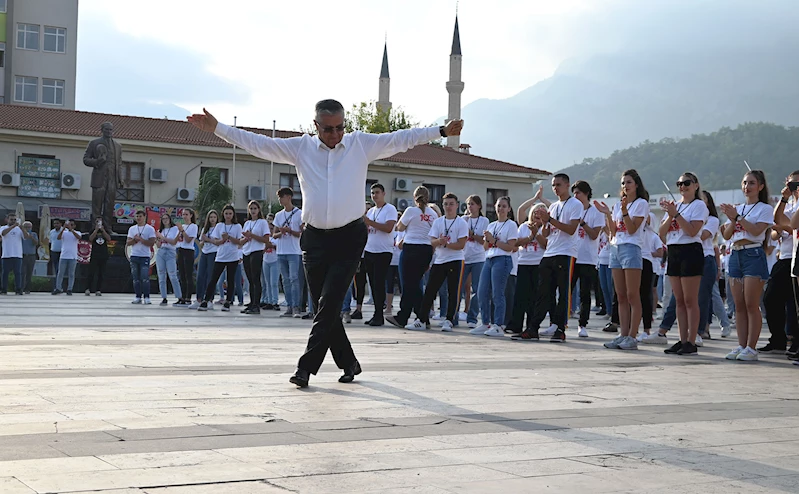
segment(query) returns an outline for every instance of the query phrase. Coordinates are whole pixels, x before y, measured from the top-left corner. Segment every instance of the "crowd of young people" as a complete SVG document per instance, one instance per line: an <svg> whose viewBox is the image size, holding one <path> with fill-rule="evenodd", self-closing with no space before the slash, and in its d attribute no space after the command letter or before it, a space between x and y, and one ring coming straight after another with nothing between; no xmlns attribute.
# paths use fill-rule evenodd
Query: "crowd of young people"
<svg viewBox="0 0 799 494"><path fill-rule="evenodd" d="M469 333L525 341L548 337L551 342L564 343L574 293L579 284L578 338L588 337L592 290L602 311L593 314L612 318L604 330L620 332L617 337L603 345L609 349L636 350L639 343L667 345L666 354L696 355L714 314L721 319L722 337L729 336L731 324L720 293L725 292L737 326L738 345L725 356L728 360L757 361L759 352L788 351L789 358L796 359L799 287L795 260L799 234L799 170L788 177L777 207L770 205L766 177L758 169L745 174L742 181L743 203L716 205L695 174L686 171L676 182L678 194L660 204L664 214L660 220L650 213L649 193L635 169L623 172L619 200L612 206L592 198L591 184L556 173L551 184L558 201L549 202L539 193L521 205L515 215L509 197L499 197L494 205L496 222L484 217L482 199L474 194L466 199L467 211L459 215L460 198L449 192L442 199L443 211L429 201L429 191L423 186L414 190L414 204L401 212L385 201L385 188L373 183L364 218L369 231L360 266L341 311L345 323L360 318L367 279L371 290L375 313L365 324L377 327L386 323L412 330L429 330L436 297L441 299L440 330L451 331L459 324L462 301ZM150 303L144 268L149 265L149 246L158 242L157 267L162 304L167 306L166 281L171 279L178 306L211 310L218 281L225 272L228 281L222 311L230 311L243 264L251 298L242 313L258 314L263 310L278 310L278 280L282 280L287 310L280 317L313 317L313 302L305 316L301 307L308 297L301 260L302 211L293 205L291 188L277 192L283 210L265 219L258 201L249 202L247 221L239 225L232 206L208 212L201 229L195 223L194 211L185 210L182 225L163 215L159 231L145 224L143 212L128 233L136 303ZM659 277L670 290L659 329L652 331ZM202 246L197 275L197 299L193 302L192 268L194 239ZM767 345L757 348L762 325L761 299L772 335ZM766 245L773 240L778 258L769 270ZM667 333L676 320L680 339L669 347ZM397 314L392 311L395 288L402 292ZM351 314L353 295L359 305ZM719 212L726 216L726 223L720 225Z"/></svg>

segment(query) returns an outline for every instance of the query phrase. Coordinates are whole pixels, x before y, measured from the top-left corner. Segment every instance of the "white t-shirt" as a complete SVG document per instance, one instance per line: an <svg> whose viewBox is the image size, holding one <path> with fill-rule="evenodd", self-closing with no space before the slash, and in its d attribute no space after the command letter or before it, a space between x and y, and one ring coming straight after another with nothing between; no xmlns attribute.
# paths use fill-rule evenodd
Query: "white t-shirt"
<svg viewBox="0 0 799 494"><path fill-rule="evenodd" d="M79 241L82 236L82 233L76 230L72 230L78 235L77 239L74 234L65 228L62 237L62 249L60 259L77 259L78 255L78 245Z"/></svg>
<svg viewBox="0 0 799 494"><path fill-rule="evenodd" d="M191 223L187 225L184 225L184 231L182 235L183 239L179 241L176 245L178 248L190 250L194 251L194 239L196 239L198 231L198 227L195 223ZM192 239L191 242L187 241L188 237Z"/></svg>
<svg viewBox="0 0 799 494"><path fill-rule="evenodd" d="M218 249L215 260L217 262L233 262L241 259L241 250L239 247L228 240L219 246ZM242 236L242 228L240 224L234 223L229 225L224 223L218 223L215 228L213 238L221 239L223 238L222 234L227 232L229 237L240 239Z"/></svg>
<svg viewBox="0 0 799 494"><path fill-rule="evenodd" d="M202 253L205 254L216 253L219 247L211 242L203 242ZM215 227L210 227L210 231L202 233L211 238L219 238L214 236Z"/></svg>
<svg viewBox="0 0 799 494"><path fill-rule="evenodd" d="M703 200L695 199L687 204L683 204L681 201L676 204L680 215L688 222L697 221L702 221L703 223L708 220L709 213L708 209ZM681 245L693 243L701 243L701 236L702 228L698 228L696 236L688 236L676 219L672 219L666 237L666 245ZM665 214L663 221L669 216Z"/></svg>
<svg viewBox="0 0 799 494"><path fill-rule="evenodd" d="M658 234L647 227L644 237L642 249L642 258L648 260L653 264L653 273L655 261L652 253L663 247L663 244Z"/></svg>
<svg viewBox="0 0 799 494"><path fill-rule="evenodd" d="M394 244L394 239L393 232L385 232L372 227L368 227L368 234L367 241L364 251L372 253L386 253L393 252ZM371 220L380 224L384 224L397 219L397 210L392 204L386 203L381 207L373 207L367 212L366 216Z"/></svg>
<svg viewBox="0 0 799 494"><path fill-rule="evenodd" d="M247 231L259 236L264 236L270 234L269 226L267 220L262 218L260 218L254 221L250 220L246 221L242 231ZM254 252L264 251L266 244L255 239L251 239L242 246L242 255L248 255Z"/></svg>
<svg viewBox="0 0 799 494"><path fill-rule="evenodd" d="M539 265L544 254L545 249L533 238L531 242L522 247L519 248L518 264L523 265ZM526 238L532 235L531 229L528 223L524 222L517 228L517 238Z"/></svg>
<svg viewBox="0 0 799 494"><path fill-rule="evenodd" d="M154 228L148 224L143 225L145 226L132 225L128 231L127 238L133 239L138 234L143 240L149 240L156 237ZM139 242L137 242L131 246L131 250L130 257L145 257L150 258L151 254L151 247Z"/></svg>
<svg viewBox="0 0 799 494"><path fill-rule="evenodd" d="M58 240L57 237L61 230L51 229L49 233L50 245L50 252L60 252L61 244L61 240Z"/></svg>
<svg viewBox="0 0 799 494"><path fill-rule="evenodd" d="M507 243L510 240L514 240L518 239L518 227L514 220L506 220L503 222L496 221L489 224L486 230L492 233L496 241ZM491 258L497 256L505 255L509 256L512 254L498 247L490 247L486 252L486 258Z"/></svg>
<svg viewBox="0 0 799 494"><path fill-rule="evenodd" d="M599 246L598 263L604 265L610 265L610 256L608 236L603 229L599 235Z"/></svg>
<svg viewBox="0 0 799 494"><path fill-rule="evenodd" d="M575 234L569 235L550 224L549 226L550 232L547 238L547 247L543 257L551 257L561 255L565 255L576 258L578 254L577 235L575 230ZM573 197L569 197L566 201L558 201L551 204L549 210L550 217L563 223L569 223L574 220L578 220L582 218L584 210L582 203Z"/></svg>
<svg viewBox="0 0 799 494"><path fill-rule="evenodd" d="M399 221L406 227L405 231L404 244L413 244L430 245L430 238L429 233L433 223L438 217L434 210L428 206L423 213L417 206L413 206L406 209Z"/></svg>
<svg viewBox="0 0 799 494"><path fill-rule="evenodd" d="M448 243L455 243L464 238L468 237L468 226L462 218L458 217L451 219L444 217L440 217L434 221L429 233L430 239L437 239L443 235L448 238ZM442 246L435 248L435 259L434 264L442 264L454 261L464 261L464 253L463 249L455 250Z"/></svg>
<svg viewBox="0 0 799 494"><path fill-rule="evenodd" d="M715 256L714 243L715 237L719 230L719 218L712 216L708 216L706 223L700 231L700 234L705 231L711 232L711 236L706 239L702 240L703 254L705 257L710 256Z"/></svg>
<svg viewBox="0 0 799 494"><path fill-rule="evenodd" d="M176 226L172 226L167 229L161 229L160 234L167 239L171 240L177 238L180 234L179 230ZM163 249L169 251L176 251L177 246L179 242L173 245L165 241L158 244L159 249Z"/></svg>
<svg viewBox="0 0 799 494"><path fill-rule="evenodd" d="M10 228L12 229L8 234L2 237L2 258L23 258L23 248L22 246L23 234L21 229L15 225L11 226L7 225L0 228L0 235ZM64 238L69 230L64 229Z"/></svg>
<svg viewBox="0 0 799 494"><path fill-rule="evenodd" d="M613 239L612 243L616 245L625 244L634 244L643 247L643 235L645 228L643 220L634 234L629 234L626 225L623 220L623 215L621 209L621 202L617 202L614 206L612 214L612 219L616 225L616 233ZM644 218L644 222L649 214L649 202L642 198L639 198L628 205L628 214L630 218Z"/></svg>
<svg viewBox="0 0 799 494"><path fill-rule="evenodd" d="M264 247L263 264L269 264L277 262L277 250L273 247L268 247L264 243ZM274 229L274 225L269 225L267 221L267 226L270 231L270 237L272 234L272 230ZM275 240L272 238L270 238L270 244L274 244Z"/></svg>
<svg viewBox="0 0 799 494"><path fill-rule="evenodd" d="M773 210L771 205L761 202L751 205L743 204L736 206L736 211L750 223L764 223L773 224ZM734 243L740 240L748 240L753 243L761 243L765 238L766 231L761 232L760 235L755 236L746 231L739 223L736 223L734 232L730 240ZM731 222L729 219L727 223Z"/></svg>
<svg viewBox="0 0 799 494"><path fill-rule="evenodd" d="M780 260L793 258L795 252L794 248L795 248L792 235L781 231L779 255ZM785 216L790 220L796 212L799 205L799 201L792 199L785 207L784 212Z"/></svg>
<svg viewBox="0 0 799 494"><path fill-rule="evenodd" d="M283 210L276 213L273 225L278 229L284 227L288 227L293 231L298 232L302 230L302 211L296 207L289 212ZM286 234L278 237L273 240L277 248L278 255L285 255L290 254L299 255L303 254L300 248L300 238L290 234Z"/></svg>
<svg viewBox="0 0 799 494"><path fill-rule="evenodd" d="M578 226L577 232L576 232L578 251L576 258L576 264L584 264L596 266L598 261L600 234L592 240L582 226ZM590 206L587 210L584 209L582 214L583 221L588 227L593 228L600 227L605 224L605 217L594 206Z"/></svg>
<svg viewBox="0 0 799 494"><path fill-rule="evenodd" d="M392 235L393 239L392 259L390 265L393 266L398 266L401 252L399 245L404 237L404 232L399 232L394 230Z"/></svg>
<svg viewBox="0 0 799 494"><path fill-rule="evenodd" d="M484 215L477 218L472 218L468 216L463 217L467 224L469 233L464 251L464 263L467 264L477 263L485 261L485 250L483 246L474 239L475 235L482 235L488 226L489 220Z"/></svg>

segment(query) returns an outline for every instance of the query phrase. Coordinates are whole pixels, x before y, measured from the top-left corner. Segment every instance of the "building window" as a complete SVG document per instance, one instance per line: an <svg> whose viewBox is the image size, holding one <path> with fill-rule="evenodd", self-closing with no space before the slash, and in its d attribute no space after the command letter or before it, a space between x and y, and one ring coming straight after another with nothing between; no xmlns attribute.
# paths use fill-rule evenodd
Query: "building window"
<svg viewBox="0 0 799 494"><path fill-rule="evenodd" d="M32 103L37 103L37 93L38 79L35 77L15 76L15 83L14 100L19 102Z"/></svg>
<svg viewBox="0 0 799 494"><path fill-rule="evenodd" d="M6 13L7 11L7 0L0 0L0 13Z"/></svg>
<svg viewBox="0 0 799 494"><path fill-rule="evenodd" d="M218 169L220 173L220 183L224 185L228 185L228 180L229 170L225 168L207 167L201 167L201 172L200 170L201 178L208 171L212 169Z"/></svg>
<svg viewBox="0 0 799 494"><path fill-rule="evenodd" d="M446 193L444 185L440 185L432 184L425 183L424 185L429 191L429 202L432 204L437 204L441 208L443 208L443 195Z"/></svg>
<svg viewBox="0 0 799 494"><path fill-rule="evenodd" d="M44 40L43 51L58 53L65 53L66 37L66 29L54 27L44 27Z"/></svg>
<svg viewBox="0 0 799 494"><path fill-rule="evenodd" d="M64 106L64 87L65 83L63 80L47 79L43 79L42 86L42 104Z"/></svg>
<svg viewBox="0 0 799 494"><path fill-rule="evenodd" d="M487 189L486 194L485 208L486 214L492 221L496 220L496 216L495 205L498 198L508 195L508 189Z"/></svg>
<svg viewBox="0 0 799 494"><path fill-rule="evenodd" d="M27 24L17 24L17 49L34 50L39 51L39 37L40 29L39 25Z"/></svg>
<svg viewBox="0 0 799 494"><path fill-rule="evenodd" d="M120 169L121 177L120 177L125 187L117 189L116 200L140 202L144 202L144 175L145 163L139 162L123 162Z"/></svg>
<svg viewBox="0 0 799 494"><path fill-rule="evenodd" d="M292 203L297 207L301 207L302 203L302 194L297 174L282 174L281 172L279 184L280 188L286 187L290 187L294 193Z"/></svg>
<svg viewBox="0 0 799 494"><path fill-rule="evenodd" d="M5 67L5 43L0 43L0 69Z"/></svg>

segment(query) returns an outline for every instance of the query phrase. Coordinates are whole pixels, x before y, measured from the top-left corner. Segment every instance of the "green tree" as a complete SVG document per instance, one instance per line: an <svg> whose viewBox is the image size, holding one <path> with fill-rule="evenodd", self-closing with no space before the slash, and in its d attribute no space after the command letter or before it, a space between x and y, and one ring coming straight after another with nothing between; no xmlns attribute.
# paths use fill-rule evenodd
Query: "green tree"
<svg viewBox="0 0 799 494"><path fill-rule="evenodd" d="M231 202L233 194L230 187L221 183L221 171L217 168L212 168L207 170L201 175L193 206L197 213L198 221L202 222L209 210L214 209L221 213L223 207Z"/></svg>
<svg viewBox="0 0 799 494"><path fill-rule="evenodd" d="M360 131L368 133L385 133L403 129L407 129L418 126L418 122L413 121L411 117L405 113L401 107L393 108L384 111L382 108L378 107L375 101L371 101L353 105L351 110L346 112L345 123L347 132Z"/></svg>

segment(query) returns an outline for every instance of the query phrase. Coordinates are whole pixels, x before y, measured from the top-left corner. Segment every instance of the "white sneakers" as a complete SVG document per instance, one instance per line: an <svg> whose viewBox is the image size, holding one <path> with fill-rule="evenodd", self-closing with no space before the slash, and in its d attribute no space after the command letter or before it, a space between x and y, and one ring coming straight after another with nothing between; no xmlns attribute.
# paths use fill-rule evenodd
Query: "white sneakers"
<svg viewBox="0 0 799 494"><path fill-rule="evenodd" d="M196 301L190 305L189 304L188 309L193 309L195 310L199 308L200 304L200 302Z"/></svg>
<svg viewBox="0 0 799 494"><path fill-rule="evenodd" d="M133 299L132 304L140 304L142 303L142 299L138 297L137 297Z"/></svg>
<svg viewBox="0 0 799 494"><path fill-rule="evenodd" d="M473 322L468 322L467 325L468 328L472 329L477 327L477 323Z"/></svg>
<svg viewBox="0 0 799 494"><path fill-rule="evenodd" d="M758 352L750 347L745 348L739 345L725 356L727 360L750 361L758 361Z"/></svg>
<svg viewBox="0 0 799 494"><path fill-rule="evenodd" d="M638 350L638 343L636 339L630 336L626 336L618 344L618 349L623 350Z"/></svg>
<svg viewBox="0 0 799 494"><path fill-rule="evenodd" d="M703 339L701 338L702 337L698 335L696 336L695 345L698 347L702 347L703 345Z"/></svg>
<svg viewBox="0 0 799 494"><path fill-rule="evenodd" d="M586 328L583 326L579 326L578 329L578 337L588 338L588 333Z"/></svg>
<svg viewBox="0 0 799 494"><path fill-rule="evenodd" d="M413 322L409 323L405 326L405 329L409 330L420 331L424 331L428 328L426 324L421 322L419 319L415 319Z"/></svg>
<svg viewBox="0 0 799 494"><path fill-rule="evenodd" d="M540 337L541 336L552 336L558 328L556 324L551 324L550 327L545 330L539 332Z"/></svg>
<svg viewBox="0 0 799 494"><path fill-rule="evenodd" d="M151 305L151 299L149 297L145 297L143 301L143 304L147 305Z"/></svg>
<svg viewBox="0 0 799 494"><path fill-rule="evenodd" d="M721 333L721 337L724 338L729 337L731 333L731 329L730 326L726 326L728 327L722 327Z"/></svg>
<svg viewBox="0 0 799 494"><path fill-rule="evenodd" d="M652 333L643 337L640 341L645 344L667 345L668 341L667 336L659 333L660 332L652 332Z"/></svg>
<svg viewBox="0 0 799 494"><path fill-rule="evenodd" d="M488 329L484 334L485 336L496 337L504 337L504 332L500 325L492 324L491 324Z"/></svg>
<svg viewBox="0 0 799 494"><path fill-rule="evenodd" d="M441 326L441 331L446 332L451 332L453 331L453 327L452 323L448 320L445 320L441 323L440 328Z"/></svg>
<svg viewBox="0 0 799 494"><path fill-rule="evenodd" d="M489 325L482 324L472 328L469 332L469 334L478 335L484 335L486 331L490 330L489 329Z"/></svg>

